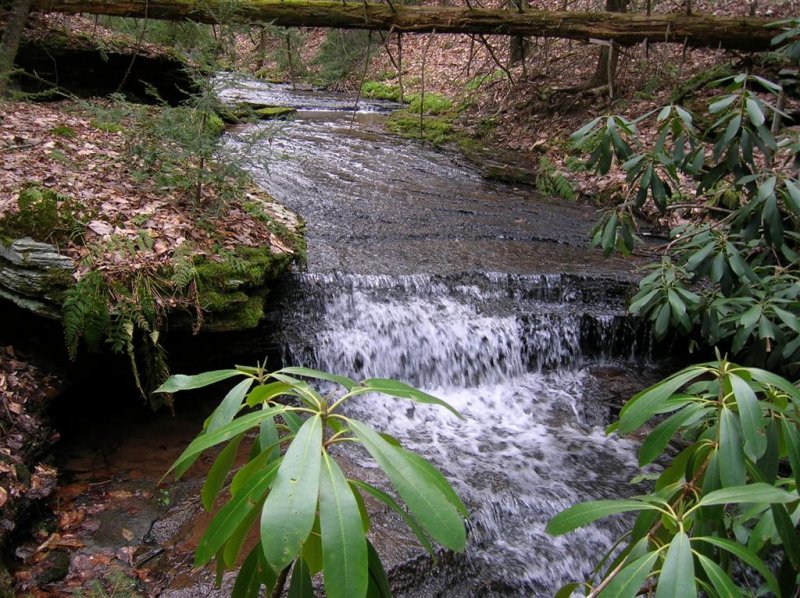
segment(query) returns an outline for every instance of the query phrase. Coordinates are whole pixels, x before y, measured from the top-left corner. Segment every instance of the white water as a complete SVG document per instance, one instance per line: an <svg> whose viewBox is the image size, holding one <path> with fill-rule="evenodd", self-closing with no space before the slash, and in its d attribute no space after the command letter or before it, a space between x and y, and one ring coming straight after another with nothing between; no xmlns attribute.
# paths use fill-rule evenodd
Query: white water
<svg viewBox="0 0 800 598"><path fill-rule="evenodd" d="M559 276L537 277L478 276L480 284L421 276L406 277L305 275L300 279L309 303L294 304L294 311L306 314L292 348L304 364L357 378L389 377L408 381L449 402L465 416L462 422L443 409L385 397L363 397L349 406L349 414L399 438L404 445L423 454L444 471L471 510L468 558L457 567L470 569L470 583L436 590L441 596L548 596L564 583L588 576L598 556L611 547L618 527L592 527L563 538L552 538L543 531L550 516L579 501L631 493L626 487L637 470L634 444L603 434L604 407L586 396L588 366L604 356L586 357L580 346L587 320L596 324L595 334L604 335L609 355L614 349L612 340L626 324L605 305L607 312L589 317L585 303L570 307L559 299L566 294L576 301L582 292ZM431 596L431 583L442 571L431 571L428 580L416 573L406 596ZM303 343L313 343L313 351L305 350ZM362 466L374 467L365 457Z"/></svg>

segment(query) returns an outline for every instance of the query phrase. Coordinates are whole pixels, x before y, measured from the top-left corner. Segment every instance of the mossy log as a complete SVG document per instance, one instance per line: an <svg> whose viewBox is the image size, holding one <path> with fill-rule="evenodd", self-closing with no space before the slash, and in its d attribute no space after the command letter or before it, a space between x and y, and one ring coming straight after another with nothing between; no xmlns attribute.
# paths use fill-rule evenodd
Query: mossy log
<svg viewBox="0 0 800 598"><path fill-rule="evenodd" d="M765 27L770 20L756 17L729 17L705 15L654 14L648 15L631 13L546 11L524 10L520 12L506 10L437 6L416 6L297 0L240 0L236 5L235 20L247 22L264 22L285 27L324 27L350 29L390 30L419 33L423 32L508 35L564 38L588 41L592 39L612 40L622 45L632 45L647 40L651 43L685 43L691 46L714 47L752 51L767 51L776 31ZM40 11L70 13L84 13L216 23L220 14L231 20L231 3L220 0L34 0L33 8Z"/></svg>

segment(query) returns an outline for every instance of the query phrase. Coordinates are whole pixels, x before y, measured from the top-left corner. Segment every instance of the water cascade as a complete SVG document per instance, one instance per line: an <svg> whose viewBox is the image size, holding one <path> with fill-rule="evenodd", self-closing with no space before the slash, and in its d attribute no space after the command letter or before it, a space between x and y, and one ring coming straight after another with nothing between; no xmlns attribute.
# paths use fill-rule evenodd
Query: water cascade
<svg viewBox="0 0 800 598"><path fill-rule="evenodd" d="M590 209L533 196L532 192L485 181L456 155L384 134L379 126L383 105L371 103L355 113L341 112L344 99L293 94L286 88L253 84L229 93L263 103L284 103L301 108L296 120L278 126L262 146L272 157L269 170L253 174L276 197L308 221L308 268L287 285L279 324L285 360L359 378L388 377L405 380L449 401L465 416L462 422L443 410L375 397L349 406L353 414L398 437L407 446L422 453L444 471L472 511L468 554L444 559L435 567L425 557L397 568L392 575L399 596L549 596L565 581L585 576L614 539L615 523L591 528L563 538L551 538L542 531L549 517L578 501L635 491L628 483L636 470L635 444L602 433L610 408L595 397L598 364L640 363L648 353L647 332L624 315L624 298L630 283L629 264L601 259L587 248L585 239L593 215ZM349 456L369 468L368 460L358 453ZM230 148L239 146L233 133Z"/></svg>

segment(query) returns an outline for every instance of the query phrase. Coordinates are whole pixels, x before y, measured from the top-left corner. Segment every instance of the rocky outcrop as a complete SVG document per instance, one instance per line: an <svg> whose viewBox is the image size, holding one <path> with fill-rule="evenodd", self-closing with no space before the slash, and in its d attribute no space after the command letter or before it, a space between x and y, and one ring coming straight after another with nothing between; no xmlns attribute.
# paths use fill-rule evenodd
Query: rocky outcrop
<svg viewBox="0 0 800 598"><path fill-rule="evenodd" d="M72 274L74 266L71 259L60 254L55 246L26 237L14 240L7 245L0 241L0 298L8 299L20 307L45 317L58 319L61 315L61 305L65 291L73 282Z"/></svg>

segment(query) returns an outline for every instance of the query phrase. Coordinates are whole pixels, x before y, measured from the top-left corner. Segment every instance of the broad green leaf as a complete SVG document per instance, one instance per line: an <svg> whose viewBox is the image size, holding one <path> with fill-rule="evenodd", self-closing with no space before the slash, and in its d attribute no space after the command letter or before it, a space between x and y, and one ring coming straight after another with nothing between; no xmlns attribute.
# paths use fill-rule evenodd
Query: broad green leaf
<svg viewBox="0 0 800 598"><path fill-rule="evenodd" d="M639 465L643 466L650 463L661 454L678 429L697 414L704 410L704 406L698 403L694 403L688 405L659 424L647 437L642 444L639 453Z"/></svg>
<svg viewBox="0 0 800 598"><path fill-rule="evenodd" d="M280 438L274 417L269 417L261 422L259 430L259 435L258 440L259 448L263 451L269 449L266 461L269 462L280 456Z"/></svg>
<svg viewBox="0 0 800 598"><path fill-rule="evenodd" d="M713 545L726 551L732 554L757 571L765 580L775 596L780 596L781 594L776 578L759 557L740 544L726 539L715 537L707 536L705 537L695 537L694 540L704 542Z"/></svg>
<svg viewBox="0 0 800 598"><path fill-rule="evenodd" d="M260 424L265 418L284 413L288 407L282 406L278 406L244 415L223 426L212 432L206 432L195 438L173 464L165 475L174 470L176 477L180 477L202 452L222 442L227 441L244 432Z"/></svg>
<svg viewBox="0 0 800 598"><path fill-rule="evenodd" d="M343 387L350 392L358 384L353 380L347 377L333 374L305 367L284 367L279 372L295 376L301 376L335 383Z"/></svg>
<svg viewBox="0 0 800 598"><path fill-rule="evenodd" d="M659 555L659 551L654 551L647 553L625 566L598 595L598 598L635 598L649 575Z"/></svg>
<svg viewBox="0 0 800 598"><path fill-rule="evenodd" d="M563 586L554 594L553 598L569 598L580 588L585 587L588 585L584 582L571 582ZM580 595L585 595L585 591L584 593Z"/></svg>
<svg viewBox="0 0 800 598"><path fill-rule="evenodd" d="M602 120L602 117L596 117L584 125L576 131L571 135L572 139L577 141L584 137L588 133Z"/></svg>
<svg viewBox="0 0 800 598"><path fill-rule="evenodd" d="M443 475L432 464L416 453L409 451L403 451L420 475L430 485L436 487L461 514L465 519L469 517L469 512L458 495Z"/></svg>
<svg viewBox="0 0 800 598"><path fill-rule="evenodd" d="M195 565L202 566L209 562L217 553L245 519L252 510L257 508L260 501L272 483L278 468L274 466L259 472L250 479L240 493L232 497L218 512L209 524L198 545L195 555Z"/></svg>
<svg viewBox="0 0 800 598"><path fill-rule="evenodd" d="M547 524L545 531L552 535L562 535L593 522L600 518L615 514L632 511L657 510L657 506L638 500L598 500L579 503L555 515Z"/></svg>
<svg viewBox="0 0 800 598"><path fill-rule="evenodd" d="M315 598L314 593L313 585L308 565L305 563L304 559L300 558L295 561L288 591L287 598Z"/></svg>
<svg viewBox="0 0 800 598"><path fill-rule="evenodd" d="M618 221L618 217L616 213L612 213L609 217L604 227L601 239L601 246L603 250L603 255L608 256L613 251L616 241L616 234Z"/></svg>
<svg viewBox="0 0 800 598"><path fill-rule="evenodd" d="M254 457L236 472L231 482L230 491L233 495L237 494L250 478L257 472L263 469L268 465L272 465L275 461L280 459L280 455L273 460L271 450L262 450L259 454ZM274 447L267 447L271 449Z"/></svg>
<svg viewBox="0 0 800 598"><path fill-rule="evenodd" d="M283 382L292 386L295 392L292 394L314 410L321 409L325 402L323 398L306 382L278 372L273 372L270 376L278 381Z"/></svg>
<svg viewBox="0 0 800 598"><path fill-rule="evenodd" d="M745 103L748 116L752 123L757 127L763 125L765 121L765 116L759 104L755 99L748 97Z"/></svg>
<svg viewBox="0 0 800 598"><path fill-rule="evenodd" d="M781 540L783 546L783 550L796 572L800 567L800 542L795 524L790 517L784 505L772 503L771 507L774 523ZM797 499L796 493L793 498Z"/></svg>
<svg viewBox="0 0 800 598"><path fill-rule="evenodd" d="M240 376L244 375L241 371L235 370L223 370L211 371L195 375L175 375L171 376L158 388L153 392L162 393L171 393L204 387L217 382L236 376Z"/></svg>
<svg viewBox="0 0 800 598"><path fill-rule="evenodd" d="M719 565L701 553L695 553L710 582L721 598L736 598L742 596L742 591L734 584L729 575L719 567Z"/></svg>
<svg viewBox="0 0 800 598"><path fill-rule="evenodd" d="M643 308L647 306L652 300L660 291L660 289L654 289L649 291L640 297L637 295L634 299L629 306L629 312L633 314L637 314Z"/></svg>
<svg viewBox="0 0 800 598"><path fill-rule="evenodd" d="M755 462L764 454L766 447L765 425L761 412L760 404L753 390L745 380L733 373L728 376L738 408L742 431L745 442L743 452Z"/></svg>
<svg viewBox="0 0 800 598"><path fill-rule="evenodd" d="M261 520L261 543L267 563L276 571L280 571L291 563L299 553L302 545L312 528L315 519L319 487L321 461L322 431L321 416L315 415L305 421L283 457L270 493L263 505Z"/></svg>
<svg viewBox="0 0 800 598"><path fill-rule="evenodd" d="M249 554L241 568L238 575L231 594L232 598L260 598L260 592L262 585L266 585L267 589L267 594L271 593L276 581L274 573L266 566L259 546L256 545Z"/></svg>
<svg viewBox="0 0 800 598"><path fill-rule="evenodd" d="M319 519L317 515L312 530L303 545L300 555L305 561L311 575L313 576L322 571L324 567L322 543Z"/></svg>
<svg viewBox="0 0 800 598"><path fill-rule="evenodd" d="M757 368L743 368L750 374L754 380L764 383L779 389L791 396L793 400L800 403L800 389L787 380L771 372Z"/></svg>
<svg viewBox="0 0 800 598"><path fill-rule="evenodd" d="M716 247L716 243L714 241L710 241L705 245L689 257L686 263L686 269L691 272L695 271L711 254Z"/></svg>
<svg viewBox="0 0 800 598"><path fill-rule="evenodd" d="M787 193L784 197L789 200L787 202L796 214L800 213L800 190L794 182L788 179L784 181Z"/></svg>
<svg viewBox="0 0 800 598"><path fill-rule="evenodd" d="M422 528L413 516L400 506L394 498L377 488L369 484L356 480L350 479L349 484L353 487L363 490L386 505L403 519L406 524L413 532L424 549L435 559L435 552L433 547Z"/></svg>
<svg viewBox="0 0 800 598"><path fill-rule="evenodd" d="M240 434L231 441L219 454L208 473L201 491L201 500L206 511L211 511L215 502L219 495L224 485L226 477L234 463L243 434Z"/></svg>
<svg viewBox="0 0 800 598"><path fill-rule="evenodd" d="M300 428L303 424L303 420L295 413L291 411L287 411L281 415L287 426L293 434L297 434Z"/></svg>
<svg viewBox="0 0 800 598"><path fill-rule="evenodd" d="M619 433L627 434L637 429L656 413L667 399L685 384L704 373L707 369L702 366L693 366L683 370L634 396L623 408L620 413L619 424Z"/></svg>
<svg viewBox="0 0 800 598"><path fill-rule="evenodd" d="M369 571L369 576L367 598L391 598L392 596L387 577L380 558L373 545L367 540Z"/></svg>
<svg viewBox="0 0 800 598"><path fill-rule="evenodd" d="M772 309L774 312L783 323L785 325L793 331L800 334L800 318L796 315L773 305Z"/></svg>
<svg viewBox="0 0 800 598"><path fill-rule="evenodd" d="M444 407L460 419L464 417L454 408L444 401L434 396L419 390L407 384L390 379L372 378L362 381L359 392L379 392L388 395L401 398L407 398L419 403L432 404L438 405Z"/></svg>
<svg viewBox="0 0 800 598"><path fill-rule="evenodd" d="M265 402L270 401L279 396L286 395L296 396L293 386L284 382L273 382L258 386L251 391L247 397L247 404L252 407L259 405Z"/></svg>
<svg viewBox="0 0 800 598"><path fill-rule="evenodd" d="M222 552L222 562L226 568L231 568L235 566L242 548L247 537L251 532L260 512L260 505L258 502L239 524L224 544ZM254 548L261 554L260 546L256 545Z"/></svg>
<svg viewBox="0 0 800 598"><path fill-rule="evenodd" d="M682 317L686 312L686 307L684 303L677 293L674 290L670 289L668 291L668 301L676 317Z"/></svg>
<svg viewBox="0 0 800 598"><path fill-rule="evenodd" d="M723 486L739 486L744 485L746 479L745 460L740 438L740 424L738 418L730 409L723 407L720 414L719 433L719 468L720 478Z"/></svg>
<svg viewBox="0 0 800 598"><path fill-rule="evenodd" d="M206 428L206 432L212 432L231 422L239 411L243 401L250 387L254 381L252 378L247 378L239 383L230 390L218 407L214 410L209 418L208 424Z"/></svg>
<svg viewBox="0 0 800 598"><path fill-rule="evenodd" d="M797 488L800 488L800 439L796 424L782 417L781 422L781 428L782 436L790 465L792 470Z"/></svg>
<svg viewBox="0 0 800 598"><path fill-rule="evenodd" d="M656 598L691 598L697 596L694 568L694 562L689 538L682 529L673 538L669 545L664 563L662 567L656 591Z"/></svg>
<svg viewBox="0 0 800 598"><path fill-rule="evenodd" d="M738 96L734 95L728 95L719 100L718 100L709 105L709 112L712 114L718 113L727 108L736 101Z"/></svg>
<svg viewBox="0 0 800 598"><path fill-rule="evenodd" d="M349 426L386 474L401 497L408 506L411 512L424 529L438 542L444 546L458 552L463 551L466 543L466 533L463 519L458 510L438 488L429 484L414 463L403 450L390 444L371 428L356 420L348 420Z"/></svg>
<svg viewBox="0 0 800 598"><path fill-rule="evenodd" d="M798 500L798 495L765 483L754 483L751 484L724 488L710 492L701 498L697 505L702 506L745 503L790 503Z"/></svg>
<svg viewBox="0 0 800 598"><path fill-rule="evenodd" d="M362 527L361 516L357 502L345 477L338 464L323 450L319 494L319 511L324 567L323 573L326 596L330 598L354 598L366 595L368 580L368 558L366 541Z"/></svg>

